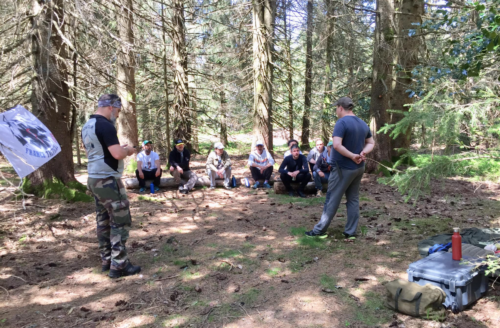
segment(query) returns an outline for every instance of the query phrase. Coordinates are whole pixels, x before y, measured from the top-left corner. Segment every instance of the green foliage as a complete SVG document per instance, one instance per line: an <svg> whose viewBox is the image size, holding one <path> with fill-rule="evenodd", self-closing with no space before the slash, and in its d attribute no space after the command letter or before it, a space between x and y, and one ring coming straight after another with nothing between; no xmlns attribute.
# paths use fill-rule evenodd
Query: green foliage
<svg viewBox="0 0 500 328"><path fill-rule="evenodd" d="M500 154L493 153L489 156L479 156L475 154L467 153L450 156L443 156L421 155L414 157L416 167L411 167L403 172L399 171L387 182L391 185L397 186L399 190L402 194L406 194L407 200L412 198L416 199L423 194L430 192L430 180L455 176L460 176L469 177L478 180L490 180L497 181L500 174Z"/></svg>
<svg viewBox="0 0 500 328"><path fill-rule="evenodd" d="M124 171L129 174L135 174L135 172L137 169L137 162L135 157L132 157L129 162L127 166Z"/></svg>
<svg viewBox="0 0 500 328"><path fill-rule="evenodd" d="M24 177L21 189L26 193L30 193L43 198L49 199L51 198L62 199L73 202L81 201L84 202L90 202L95 199L84 192L88 189L83 185L76 181L68 182L67 186L59 180L54 178L52 181L44 181L43 185L37 186L32 186L30 180Z"/></svg>
<svg viewBox="0 0 500 328"><path fill-rule="evenodd" d="M320 283L322 287L327 289L334 290L336 289L337 283L336 278L325 274L322 274L320 278Z"/></svg>

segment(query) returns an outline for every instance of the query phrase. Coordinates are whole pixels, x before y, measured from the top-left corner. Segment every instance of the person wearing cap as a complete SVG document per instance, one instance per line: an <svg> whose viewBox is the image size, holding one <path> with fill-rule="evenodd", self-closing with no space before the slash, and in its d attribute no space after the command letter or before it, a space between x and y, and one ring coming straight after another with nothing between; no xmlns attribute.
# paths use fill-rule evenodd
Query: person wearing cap
<svg viewBox="0 0 500 328"><path fill-rule="evenodd" d="M141 271L141 267L132 265L129 259L125 245L128 238L132 221L126 191L121 179L124 167L123 159L134 154L135 150L132 146L120 145L114 124L119 115L121 107L121 100L116 94L105 94L99 98L97 111L93 114L82 128L81 139L86 151L88 160L88 178L87 187L92 193L96 201L96 210L97 236L101 258L102 272L109 271L109 278L117 278L136 274Z"/></svg>
<svg viewBox="0 0 500 328"><path fill-rule="evenodd" d="M260 185L259 180L264 180L263 185L264 188L271 188L268 182L273 172L273 166L275 162L270 153L266 151L264 147L264 143L262 141L258 141L256 144L255 150L250 154L248 162L252 176L256 183L251 187L256 190Z"/></svg>
<svg viewBox="0 0 500 328"><path fill-rule="evenodd" d="M287 144L289 148L284 154L284 158L285 158L290 155L291 155L291 148L293 145L297 145L298 147L298 141L294 139L290 139L287 143ZM302 154L302 153L299 147L299 154L303 155Z"/></svg>
<svg viewBox="0 0 500 328"><path fill-rule="evenodd" d="M348 97L342 97L335 103L338 120L335 125L333 133L333 146L332 155L330 160L331 170L328 182L328 186L327 197L320 221L316 224L312 230L305 233L307 236L323 238L327 236L326 231L337 211L344 193L347 201L347 220L343 234L348 239L354 239L359 219L359 189L361 181L365 168L366 155L372 151L374 146L374 140L371 132L367 124L355 115L352 110L354 106L352 100Z"/></svg>
<svg viewBox="0 0 500 328"><path fill-rule="evenodd" d="M317 139L315 148L311 149L311 150L308 154L307 158L311 171L313 171L313 168L317 160L322 154L326 157L326 149L322 140L321 139Z"/></svg>
<svg viewBox="0 0 500 328"><path fill-rule="evenodd" d="M289 195L293 197L296 194L291 186L292 181L295 182L300 183L299 188L297 192L300 197L305 198L304 190L307 184L311 179L311 174L309 173L309 169L307 159L305 156L299 153L299 149L297 145L292 145L291 150L291 155L286 157L281 164L279 169L280 175L281 180L285 186Z"/></svg>
<svg viewBox="0 0 500 328"><path fill-rule="evenodd" d="M139 182L140 192L145 192L145 180L153 180L154 188L155 192L159 191L159 188L161 179L162 171L160 167L160 160L159 156L156 152L152 151L152 142L148 140L145 140L142 145L143 149L144 150L137 155L137 165L136 176Z"/></svg>
<svg viewBox="0 0 500 328"><path fill-rule="evenodd" d="M216 181L215 181L217 177L224 179L224 187L227 189L231 189L230 183L231 175L231 162L228 153L224 149L224 145L220 142L214 143L214 151L210 153L207 159L206 165L207 173L209 177L211 182L210 189L214 189L216 185Z"/></svg>
<svg viewBox="0 0 500 328"><path fill-rule="evenodd" d="M313 177L317 191L316 196L321 198L323 195L322 191L323 189L323 183L327 182L330 175L331 167L329 163L329 159L330 159L333 142L331 140L327 146L325 152L321 153L317 159L312 169Z"/></svg>
<svg viewBox="0 0 500 328"><path fill-rule="evenodd" d="M187 148L184 147L184 143L182 139L175 139L174 144L175 148L171 151L169 155L170 173L174 178L175 182L179 184L179 191L184 194L188 194L189 191L193 189L198 178L194 172L190 170L190 153ZM183 185L181 183L181 178L188 181Z"/></svg>

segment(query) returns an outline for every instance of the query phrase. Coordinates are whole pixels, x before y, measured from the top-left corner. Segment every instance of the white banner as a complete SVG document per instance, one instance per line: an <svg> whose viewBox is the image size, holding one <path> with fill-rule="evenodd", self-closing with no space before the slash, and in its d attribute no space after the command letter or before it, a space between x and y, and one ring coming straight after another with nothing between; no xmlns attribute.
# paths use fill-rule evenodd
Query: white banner
<svg viewBox="0 0 500 328"><path fill-rule="evenodd" d="M51 132L47 129L45 125L30 112L20 105L17 106L7 111L0 114L0 149L13 166L18 175L23 178L36 170L51 159L61 151L60 146Z"/></svg>

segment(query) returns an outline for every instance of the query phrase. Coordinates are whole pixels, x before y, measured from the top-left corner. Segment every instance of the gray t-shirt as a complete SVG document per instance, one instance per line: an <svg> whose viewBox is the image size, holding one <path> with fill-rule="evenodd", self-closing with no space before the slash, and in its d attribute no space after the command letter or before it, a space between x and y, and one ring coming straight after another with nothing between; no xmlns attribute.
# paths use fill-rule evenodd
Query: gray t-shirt
<svg viewBox="0 0 500 328"><path fill-rule="evenodd" d="M123 160L116 160L111 154L108 147L119 144L116 128L114 126L108 119L101 115L91 115L89 119L82 128L81 137L87 152L88 158L88 176L91 178L106 178L110 177L121 178L124 166Z"/></svg>

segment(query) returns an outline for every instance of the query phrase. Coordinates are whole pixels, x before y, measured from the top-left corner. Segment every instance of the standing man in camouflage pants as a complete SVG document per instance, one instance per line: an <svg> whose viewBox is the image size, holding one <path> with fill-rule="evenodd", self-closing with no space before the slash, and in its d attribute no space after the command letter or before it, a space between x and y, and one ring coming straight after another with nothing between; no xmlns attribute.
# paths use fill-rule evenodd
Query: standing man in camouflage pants
<svg viewBox="0 0 500 328"><path fill-rule="evenodd" d="M121 100L116 94L103 94L98 101L98 108L95 114L91 116L82 129L81 137L85 147L88 159L88 188L92 193L96 201L97 223L97 234L102 262L102 272L109 271L109 278L117 278L136 274L141 271L141 267L132 265L128 258L125 244L128 238L131 224L131 216L129 208L129 203L124 186L120 179L124 168L123 158L135 154L134 148L127 145L120 145L114 125L121 109Z"/></svg>

